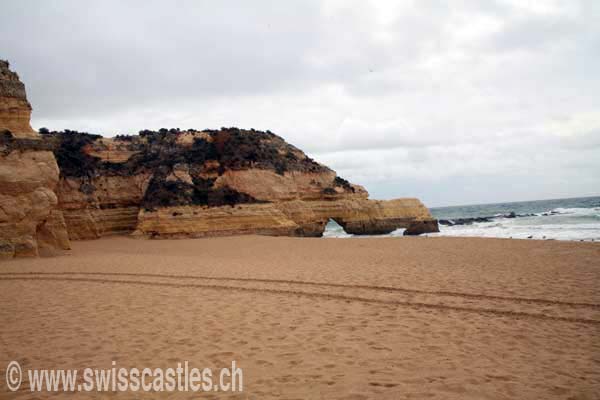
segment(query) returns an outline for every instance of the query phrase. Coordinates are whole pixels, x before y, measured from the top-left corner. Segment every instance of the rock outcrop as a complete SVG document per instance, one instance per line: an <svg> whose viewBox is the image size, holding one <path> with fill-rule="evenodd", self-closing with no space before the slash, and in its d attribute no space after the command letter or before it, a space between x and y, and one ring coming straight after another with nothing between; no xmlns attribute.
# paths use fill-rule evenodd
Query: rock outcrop
<svg viewBox="0 0 600 400"><path fill-rule="evenodd" d="M368 234L372 235L389 233L403 226L413 234L437 231L437 226L422 203L416 199L401 199L386 201L377 201L358 197L349 199L304 201L298 200L257 204L242 204L231 207L202 207L186 206L161 208L153 211L141 210L137 229L135 234L153 237L199 237L221 235L248 234L253 233L273 235L321 237L326 224L330 218L337 222L349 233L360 235Z"/></svg>
<svg viewBox="0 0 600 400"><path fill-rule="evenodd" d="M329 219L334 219L350 234L385 234L404 227L408 235L437 231L437 223L418 199L401 199L386 201L369 200L366 190L337 176L335 172L309 158L301 151L273 133L233 128L217 130L177 130L143 131L137 136L121 136L111 139L73 131L45 132L46 141L54 150L61 172L58 194L60 207L63 211L71 239L89 239L111 234L129 233L151 238L257 234L298 236L321 236Z"/></svg>
<svg viewBox="0 0 600 400"><path fill-rule="evenodd" d="M69 249L69 239L92 239L115 234L130 234L150 238L256 234L303 236L321 236L329 219L334 219L350 234L384 234L403 227L408 235L437 231L437 222L418 199L401 199L386 201L369 200L364 188L350 183L271 132L225 128L218 130L179 130L141 131L139 135L110 138L72 131L54 132L42 129L37 133L30 126L31 107L26 97L24 85L4 60L0 63L0 257L9 257L38 254L47 250Z"/></svg>
<svg viewBox="0 0 600 400"><path fill-rule="evenodd" d="M17 74L9 69L9 62L0 59L0 129L9 131L14 133L16 137L22 137L35 138L38 134L30 127L30 117L32 109L30 104L27 99L24 85L20 80Z"/></svg>
<svg viewBox="0 0 600 400"><path fill-rule="evenodd" d="M30 126L31 107L26 97L25 88L16 73L10 71L8 62L0 60L0 258L11 258L17 256L36 256L41 253L70 248L66 227L62 213L57 207L58 201L54 191L59 179L59 170L51 149Z"/></svg>

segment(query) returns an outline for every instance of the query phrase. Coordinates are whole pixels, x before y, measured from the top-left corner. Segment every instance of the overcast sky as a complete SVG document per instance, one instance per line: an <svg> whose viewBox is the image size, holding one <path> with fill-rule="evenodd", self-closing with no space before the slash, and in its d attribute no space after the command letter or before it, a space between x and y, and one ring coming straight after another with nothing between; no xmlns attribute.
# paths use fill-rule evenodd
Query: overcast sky
<svg viewBox="0 0 600 400"><path fill-rule="evenodd" d="M108 136L164 127L204 129L230 126L272 130L351 181L366 186L373 198L418 197L430 206L600 195L600 1L547 1L289 1L47 1L3 0L0 4L0 58L8 59L25 83L33 108L32 127L83 130Z"/></svg>

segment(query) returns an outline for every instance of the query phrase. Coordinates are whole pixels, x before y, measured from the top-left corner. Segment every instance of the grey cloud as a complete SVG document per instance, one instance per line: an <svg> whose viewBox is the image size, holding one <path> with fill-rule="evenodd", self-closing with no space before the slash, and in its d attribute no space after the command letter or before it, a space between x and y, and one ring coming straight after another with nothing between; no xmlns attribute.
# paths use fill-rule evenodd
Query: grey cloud
<svg viewBox="0 0 600 400"><path fill-rule="evenodd" d="M256 2L250 3L224 2L217 8L206 2L177 2L167 7L164 2L94 2L90 3L61 1L57 3L10 2L4 6L0 42L4 57L10 58L27 83L31 99L40 111L39 116L55 116L104 113L127 107L169 102L174 99L264 93L280 88L297 86L311 79L303 54L318 42L317 31L318 9L315 4L300 2L288 5L277 2Z"/></svg>
<svg viewBox="0 0 600 400"><path fill-rule="evenodd" d="M8 0L0 5L0 57L9 59L25 82L34 111L32 125L84 130L109 135L163 127L200 128L235 126L270 129L350 179L366 186L375 197L420 196L434 204L459 203L597 193L600 182L599 148L600 122L600 4L596 1L548 2L490 1L440 2L353 1L215 2L102 1L84 2L63 0L48 2Z"/></svg>

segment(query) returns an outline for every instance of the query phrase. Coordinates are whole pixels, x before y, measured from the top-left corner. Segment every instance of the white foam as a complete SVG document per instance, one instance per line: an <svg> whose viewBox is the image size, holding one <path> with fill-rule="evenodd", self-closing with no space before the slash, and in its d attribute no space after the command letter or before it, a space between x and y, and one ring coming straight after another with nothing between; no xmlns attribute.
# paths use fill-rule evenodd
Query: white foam
<svg viewBox="0 0 600 400"><path fill-rule="evenodd" d="M354 236L351 234L346 233L342 227L334 221L333 220L329 220L323 233L323 237L326 238L346 238Z"/></svg>
<svg viewBox="0 0 600 400"><path fill-rule="evenodd" d="M440 225L440 232L423 236L486 237L524 239L548 239L577 241L581 240L588 241L600 241L600 208L594 208L558 208L542 213L531 216L512 218L505 218L503 214L489 222L476 222L471 224L450 226ZM347 234L342 227L332 221L329 222L323 236L327 238L374 237L371 235L366 236ZM387 235L377 235L379 236L398 237L403 236L404 229L398 229Z"/></svg>
<svg viewBox="0 0 600 400"><path fill-rule="evenodd" d="M559 214L568 215L589 216L596 217L600 217L600 208L558 208L551 210Z"/></svg>
<svg viewBox="0 0 600 400"><path fill-rule="evenodd" d="M440 226L440 233L432 234L428 234L428 236L448 236L471 237L486 237L528 239L583 240L596 240L600 241L600 223L590 223L566 224L554 223L540 224L537 220L549 217L523 217L528 219L532 222L506 219L485 223L476 223L469 225L445 226Z"/></svg>
<svg viewBox="0 0 600 400"><path fill-rule="evenodd" d="M326 229L323 233L323 238L347 238L356 237L360 238L375 237L399 237L403 236L405 229L401 228L397 229L390 233L385 235L355 235L346 233L343 228L336 223L331 221L326 225Z"/></svg>

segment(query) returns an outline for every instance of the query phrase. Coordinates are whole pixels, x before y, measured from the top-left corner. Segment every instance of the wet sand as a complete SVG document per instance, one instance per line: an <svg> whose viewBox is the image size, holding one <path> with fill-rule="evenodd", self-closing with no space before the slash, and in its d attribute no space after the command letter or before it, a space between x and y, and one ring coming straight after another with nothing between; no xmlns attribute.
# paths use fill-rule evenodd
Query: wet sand
<svg viewBox="0 0 600 400"><path fill-rule="evenodd" d="M233 359L243 370L243 393L118 393L119 398L364 399L436 398L441 399L600 399L600 244L590 243L461 238L394 238L316 239L249 237L148 241L121 237L74 243L69 255L37 259L23 259L0 263L0 380L0 398L48 398L48 393L10 392L4 386L4 369L11 360L18 360L23 368L110 368L114 359L120 367L175 367L178 361L188 361L193 367L218 369L229 366ZM58 394L59 398L106 398L107 393Z"/></svg>

